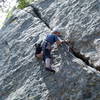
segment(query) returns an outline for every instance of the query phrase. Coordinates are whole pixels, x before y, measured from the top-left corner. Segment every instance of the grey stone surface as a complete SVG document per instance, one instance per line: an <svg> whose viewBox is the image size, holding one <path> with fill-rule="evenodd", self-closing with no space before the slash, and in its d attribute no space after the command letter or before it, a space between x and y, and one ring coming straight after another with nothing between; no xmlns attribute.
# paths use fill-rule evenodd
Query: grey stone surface
<svg viewBox="0 0 100 100"><path fill-rule="evenodd" d="M14 11L13 16L15 19L6 24L0 31L0 100L100 100L100 72L88 65L81 59L77 58L72 52L68 51L68 47L64 44L60 47L54 49L52 53L53 55L53 67L56 71L56 73L51 73L46 71L43 64L41 60L37 60L34 55L34 45L39 39L44 39L46 35L50 32L48 25L52 28L55 26L57 26L61 28L63 32L63 36L67 39L75 41L74 42L75 53L77 50L84 55L90 57L90 62L97 57L94 56L98 55L98 59L94 62L92 62L95 66L95 62L99 61L100 57L99 56L99 35L98 37L99 28L98 29L98 33L95 29L94 31L93 24L95 28L99 26L99 22L96 23L99 18L99 7L97 1L84 0L40 0L32 5L38 9L39 9L37 14L37 10L30 7L25 8L24 10ZM94 7L98 6L96 9L92 9ZM85 15L92 17L85 17ZM82 22L82 21L84 21L84 26ZM98 9L97 11L94 10Z"/></svg>
<svg viewBox="0 0 100 100"><path fill-rule="evenodd" d="M39 2L35 4L35 5L39 7L42 17L48 22L51 28L54 28L55 26L62 27L64 28L66 33L65 38L67 38L72 41L74 41L74 47L76 51L77 52L78 52L86 58L90 59L88 61L88 62L95 67L99 68L100 71L100 50L99 46L100 47L99 43L100 39L100 5L100 1L98 0L40 0Z"/></svg>

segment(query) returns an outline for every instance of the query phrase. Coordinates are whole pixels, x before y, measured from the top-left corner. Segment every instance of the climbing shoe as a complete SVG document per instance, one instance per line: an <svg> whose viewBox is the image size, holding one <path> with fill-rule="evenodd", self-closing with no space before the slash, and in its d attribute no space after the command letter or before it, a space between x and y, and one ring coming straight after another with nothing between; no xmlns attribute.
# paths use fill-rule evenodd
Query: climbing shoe
<svg viewBox="0 0 100 100"><path fill-rule="evenodd" d="M45 68L46 70L51 72L55 73L55 70L54 70L50 68Z"/></svg>

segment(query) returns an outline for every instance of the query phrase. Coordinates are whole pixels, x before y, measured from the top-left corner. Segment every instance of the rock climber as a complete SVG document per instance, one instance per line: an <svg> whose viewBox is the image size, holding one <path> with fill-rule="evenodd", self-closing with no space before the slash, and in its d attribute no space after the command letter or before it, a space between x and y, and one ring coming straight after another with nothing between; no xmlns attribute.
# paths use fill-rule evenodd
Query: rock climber
<svg viewBox="0 0 100 100"><path fill-rule="evenodd" d="M37 58L42 58L43 55L43 60L45 64L45 68L47 71L56 72L54 71L56 70L52 69L51 64L51 54L52 46L55 42L57 45L57 47L63 43L65 42L69 42L68 41L62 40L58 37L62 34L61 33L58 28L54 28L52 32L46 36L45 40L43 42L42 47L42 51L40 46L40 48L38 48L39 53L38 51L36 54L35 54Z"/></svg>

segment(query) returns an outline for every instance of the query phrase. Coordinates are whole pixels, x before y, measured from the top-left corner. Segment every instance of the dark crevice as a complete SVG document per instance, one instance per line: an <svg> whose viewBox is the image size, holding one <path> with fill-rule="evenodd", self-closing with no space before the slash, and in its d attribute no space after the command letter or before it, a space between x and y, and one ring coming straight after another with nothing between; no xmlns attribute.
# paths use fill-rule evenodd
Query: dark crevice
<svg viewBox="0 0 100 100"><path fill-rule="evenodd" d="M28 5L32 7L33 11L40 20L50 29L51 29L49 25L42 17L40 12L38 8L33 5Z"/></svg>
<svg viewBox="0 0 100 100"><path fill-rule="evenodd" d="M99 66L95 66L89 62L90 57L85 57L85 55L83 55L79 52L78 52L72 48L72 45L71 47L71 51L74 56L80 59L87 65L91 67L96 69L96 70L100 71L100 67Z"/></svg>
<svg viewBox="0 0 100 100"><path fill-rule="evenodd" d="M96 70L100 71L100 66L98 66L97 65Z"/></svg>

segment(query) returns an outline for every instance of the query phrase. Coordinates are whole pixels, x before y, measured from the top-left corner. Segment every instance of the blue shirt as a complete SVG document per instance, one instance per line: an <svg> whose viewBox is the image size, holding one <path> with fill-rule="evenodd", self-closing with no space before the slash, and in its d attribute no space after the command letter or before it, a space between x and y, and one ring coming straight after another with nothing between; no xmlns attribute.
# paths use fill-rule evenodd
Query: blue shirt
<svg viewBox="0 0 100 100"><path fill-rule="evenodd" d="M47 40L51 45L55 43L55 42L59 40L57 35L55 34L48 34L46 38L46 42Z"/></svg>

